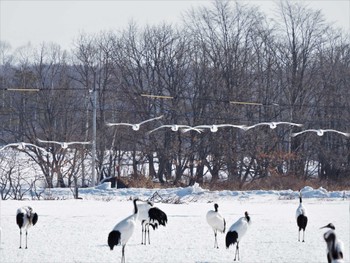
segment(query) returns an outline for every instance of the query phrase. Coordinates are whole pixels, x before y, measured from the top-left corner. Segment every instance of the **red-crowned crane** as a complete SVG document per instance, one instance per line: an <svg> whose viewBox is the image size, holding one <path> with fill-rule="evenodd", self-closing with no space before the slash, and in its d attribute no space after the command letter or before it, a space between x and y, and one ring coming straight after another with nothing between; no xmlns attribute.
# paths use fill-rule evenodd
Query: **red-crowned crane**
<svg viewBox="0 0 350 263"><path fill-rule="evenodd" d="M247 130L260 126L269 126L271 130L272 129L276 129L277 127L277 125L286 125L302 127L304 125L302 124L301 124L289 122L279 121L281 122L265 122L257 123L257 124L246 127L245 130Z"/></svg>
<svg viewBox="0 0 350 263"><path fill-rule="evenodd" d="M134 213L118 223L109 234L108 237L108 244L110 248L110 250L113 250L114 246L116 246L120 244L122 245L122 255L121 262L124 263L125 261L125 246L128 241L132 235L134 231L138 214L138 208L136 202L140 199L136 198L133 200L134 208Z"/></svg>
<svg viewBox="0 0 350 263"><path fill-rule="evenodd" d="M148 242L150 245L150 239L149 226L150 226L155 230L160 225L166 226L168 219L167 220L167 215L160 209L156 207L153 207L153 203L149 201L145 201L147 202L139 203L138 206L139 210L139 214L138 218L141 222L142 230L142 239L141 244L142 244L146 245L147 235L148 233Z"/></svg>
<svg viewBox="0 0 350 263"><path fill-rule="evenodd" d="M335 227L332 223L328 223L330 224L320 228L327 228L331 229L329 230L325 233L324 234L324 239L327 244L327 257L328 263L340 263L344 262L343 259L343 255L344 247L343 242L338 239L336 234L335 231Z"/></svg>
<svg viewBox="0 0 350 263"><path fill-rule="evenodd" d="M216 210L209 210L206 215L206 219L209 225L210 225L214 232L215 241L214 242L214 248L220 248L218 247L217 236L217 232L225 233L226 227L226 222L224 218L218 211L218 204L215 203L214 205L214 209Z"/></svg>
<svg viewBox="0 0 350 263"><path fill-rule="evenodd" d="M299 198L300 202L298 207L296 211L296 215L297 225L299 229L298 234L298 241L300 241L300 231L303 230L303 238L302 242L305 242L304 238L305 236L305 230L307 225L308 219L306 214L306 210L302 203L302 195L300 190L299 192Z"/></svg>
<svg viewBox="0 0 350 263"><path fill-rule="evenodd" d="M237 256L238 254L238 260L240 260L239 255L239 243L246 232L251 222L250 219L250 215L249 217L248 212L245 212L245 216L239 219L231 226L226 235L226 248L228 249L230 245L234 245L236 242L236 249L234 261L236 261Z"/></svg>
<svg viewBox="0 0 350 263"><path fill-rule="evenodd" d="M37 223L38 219L38 215L33 210L30 206L25 206L17 209L16 218L16 222L20 229L20 245L19 247L21 250L22 246L22 229L26 230L25 231L26 237L26 244L25 249L27 249L27 244L28 228L35 225Z"/></svg>
<svg viewBox="0 0 350 263"><path fill-rule="evenodd" d="M323 136L325 132L328 132L337 133L347 137L350 137L350 133L338 131L339 130L329 129L307 129L309 130L304 130L300 132L294 133L291 134L291 137L295 137L301 134L309 132L314 132L319 136Z"/></svg>

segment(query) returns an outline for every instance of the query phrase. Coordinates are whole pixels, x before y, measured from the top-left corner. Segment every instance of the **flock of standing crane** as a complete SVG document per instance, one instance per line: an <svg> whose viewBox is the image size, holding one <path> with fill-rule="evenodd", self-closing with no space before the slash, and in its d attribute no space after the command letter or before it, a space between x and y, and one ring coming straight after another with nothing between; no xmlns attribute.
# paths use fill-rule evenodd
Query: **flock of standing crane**
<svg viewBox="0 0 350 263"><path fill-rule="evenodd" d="M240 260L239 255L239 244L241 240L247 231L251 222L248 212L244 212L244 217L239 218L236 222L232 224L228 231L226 235L226 248L229 248L230 245L236 245L236 250L235 254L234 261L236 261L236 259ZM344 246L342 242L338 239L336 234L334 225L330 223L322 228L327 228L331 229L324 233L324 239L327 245L327 259L328 263L343 263L343 256ZM218 248L217 237L217 232L225 233L226 227L226 222L223 216L219 213L218 208L218 204L214 204L214 209L207 212L206 218L208 223L212 228L214 232L215 241L214 242L214 248ZM298 241L300 241L300 231L303 230L303 237L302 242L305 242L305 231L308 221L306 210L302 203L302 195L299 191L299 205L296 211L296 218L298 229Z"/></svg>
<svg viewBox="0 0 350 263"><path fill-rule="evenodd" d="M167 216L161 209L154 207L152 202L148 201L143 201L137 198L133 198L134 213L117 223L109 234L107 241L110 250L113 250L114 246L122 245L122 253L121 262L125 263L125 246L133 234L136 227L137 221L140 221L142 226L142 233L141 244L146 246L148 234L148 244L150 244L149 226L151 226L153 230L157 229L159 225L166 226L168 221ZM250 216L246 210L243 216L231 225L226 234L225 242L227 250L232 245L236 245L234 261L240 260L239 253L239 244L249 228L251 221ZM325 228L330 229L323 235L327 248L327 259L328 263L343 263L343 243L337 237L335 230L335 226L331 223L321 228ZM27 250L28 228L35 225L38 220L38 215L30 206L25 206L17 209L16 222L20 230L20 250L22 247L22 230L25 230L26 240L25 248ZM217 238L217 232L226 233L226 223L225 219L218 210L218 204L214 203L214 210L209 210L206 215L207 222L214 232L214 248L219 248ZM296 220L298 228L298 241L300 241L300 231L303 230L303 235L302 242L305 242L305 231L308 221L305 207L303 206L301 193L299 190L299 205L296 211Z"/></svg>

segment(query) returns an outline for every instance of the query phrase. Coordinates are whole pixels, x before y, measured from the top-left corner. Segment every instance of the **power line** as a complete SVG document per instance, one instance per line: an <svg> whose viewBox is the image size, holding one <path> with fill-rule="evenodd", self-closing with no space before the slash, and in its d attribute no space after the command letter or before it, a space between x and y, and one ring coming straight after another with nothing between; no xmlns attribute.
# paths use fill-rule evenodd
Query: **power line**
<svg viewBox="0 0 350 263"><path fill-rule="evenodd" d="M143 93L132 91L127 91L118 89L109 89L102 89L100 92L109 92L118 93L116 96L117 101L119 99L128 98L125 96L138 96L141 98L159 100L182 100L199 101L219 103L223 103L235 105L250 106L273 107L284 107L289 108L293 107L308 108L319 108L342 109L346 109L350 110L350 105L319 105L313 104L309 105L305 104L290 104L281 102L277 103L273 102L264 103L256 101L239 101L219 98L207 97L201 97L193 98L193 97L177 95L175 96L159 94L151 94ZM34 92L37 94L41 92L50 91L79 91L90 92L89 88L80 87L75 88L6 88L0 89L2 91ZM96 90L98 93L99 89Z"/></svg>

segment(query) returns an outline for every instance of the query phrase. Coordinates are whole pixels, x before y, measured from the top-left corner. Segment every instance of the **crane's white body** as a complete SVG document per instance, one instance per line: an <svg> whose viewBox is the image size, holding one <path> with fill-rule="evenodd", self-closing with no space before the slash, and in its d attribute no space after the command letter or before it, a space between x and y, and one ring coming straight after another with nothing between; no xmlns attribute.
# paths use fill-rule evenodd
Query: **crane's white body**
<svg viewBox="0 0 350 263"><path fill-rule="evenodd" d="M137 198L133 200L134 208L134 213L117 223L113 229L109 234L108 239L108 244L111 250L113 250L114 246L116 246L120 244L122 245L122 253L121 262L124 263L125 261L125 248L126 244L134 232L136 225L138 214L138 210L136 202L139 200Z"/></svg>
<svg viewBox="0 0 350 263"><path fill-rule="evenodd" d="M216 212L212 210L211 210L207 212L206 219L208 223L214 231L220 231L218 232L224 233L225 231L225 227L226 225L224 217L218 212Z"/></svg>
<svg viewBox="0 0 350 263"><path fill-rule="evenodd" d="M308 222L307 213L305 208L302 203L302 195L300 191L299 192L299 198L300 202L298 207L296 210L296 216L297 226L299 227L298 236L298 241L300 241L300 231L303 230L303 238L302 242L305 242L305 230Z"/></svg>
<svg viewBox="0 0 350 263"><path fill-rule="evenodd" d="M301 215L307 216L307 211L305 207L304 207L302 203L301 202L296 210L296 214L295 215L296 219Z"/></svg>
<svg viewBox="0 0 350 263"><path fill-rule="evenodd" d="M243 237L246 233L251 222L250 218L247 212L245 212L245 217L242 217L237 220L234 224L232 224L228 231L226 235L226 248L230 248L228 247L232 244L233 246L236 242L236 251L234 260L236 260L237 254L238 256L238 261L239 259L239 243L242 239Z"/></svg>
<svg viewBox="0 0 350 263"><path fill-rule="evenodd" d="M18 226L20 229L20 247L18 248L22 248L22 230L25 230L26 236L26 247L25 247L27 250L27 242L28 230L30 227L35 225L38 219L38 217L37 213L35 213L31 207L27 206L23 206L23 207L17 209L16 216L16 222Z"/></svg>
<svg viewBox="0 0 350 263"><path fill-rule="evenodd" d="M149 201L144 202L140 203L138 205L139 214L138 219L141 223L142 229L142 239L141 244L142 244L146 245L147 233L148 235L148 242L150 245L150 236L149 227L152 226L154 230L159 227L157 226L161 225L165 226L167 222L167 217L165 213L158 208L157 207L153 207L153 203Z"/></svg>
<svg viewBox="0 0 350 263"><path fill-rule="evenodd" d="M214 248L218 248L217 237L217 232L225 233L226 227L226 222L223 216L219 213L217 204L214 205L215 210L209 210L206 215L206 218L207 222L213 230L214 232L215 241L214 242Z"/></svg>
<svg viewBox="0 0 350 263"><path fill-rule="evenodd" d="M248 229L249 225L249 223L245 217L242 217L239 219L229 228L228 232L231 232L236 231L238 234L238 239L237 237L238 243L246 233Z"/></svg>
<svg viewBox="0 0 350 263"><path fill-rule="evenodd" d="M152 203L147 201L148 202L141 202L137 204L138 210L138 220L142 222L144 220L148 220L149 217L148 212L151 207L153 207L153 205Z"/></svg>
<svg viewBox="0 0 350 263"><path fill-rule="evenodd" d="M137 214L135 214L128 216L128 217L121 221L117 224L115 226L113 229L114 231L118 231L121 233L121 237L120 241L121 245L125 245L128 241L134 232L136 226L137 218Z"/></svg>

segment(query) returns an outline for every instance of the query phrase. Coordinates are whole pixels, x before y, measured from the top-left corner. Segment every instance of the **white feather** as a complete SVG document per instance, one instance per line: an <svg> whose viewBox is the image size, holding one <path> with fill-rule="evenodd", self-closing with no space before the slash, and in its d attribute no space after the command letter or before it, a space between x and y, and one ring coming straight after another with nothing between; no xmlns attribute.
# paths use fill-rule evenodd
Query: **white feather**
<svg viewBox="0 0 350 263"><path fill-rule="evenodd" d="M250 223L250 220L249 223L246 217L242 217L236 221L232 226L231 224L230 230L229 228L228 232L232 232L236 231L238 234L238 239L236 240L240 241L247 231Z"/></svg>
<svg viewBox="0 0 350 263"><path fill-rule="evenodd" d="M214 231L219 231L223 233L225 232L225 220L221 214L220 213L213 210L209 210L206 215L206 219L208 223Z"/></svg>
<svg viewBox="0 0 350 263"><path fill-rule="evenodd" d="M298 218L298 216L302 215L307 216L306 209L303 205L304 204L300 203L296 211L296 218Z"/></svg>
<svg viewBox="0 0 350 263"><path fill-rule="evenodd" d="M118 223L113 229L113 230L118 231L121 233L121 241L120 241L122 245L125 245L128 241L132 235L135 229L136 224L137 214L132 214L134 215L131 215L126 218Z"/></svg>

